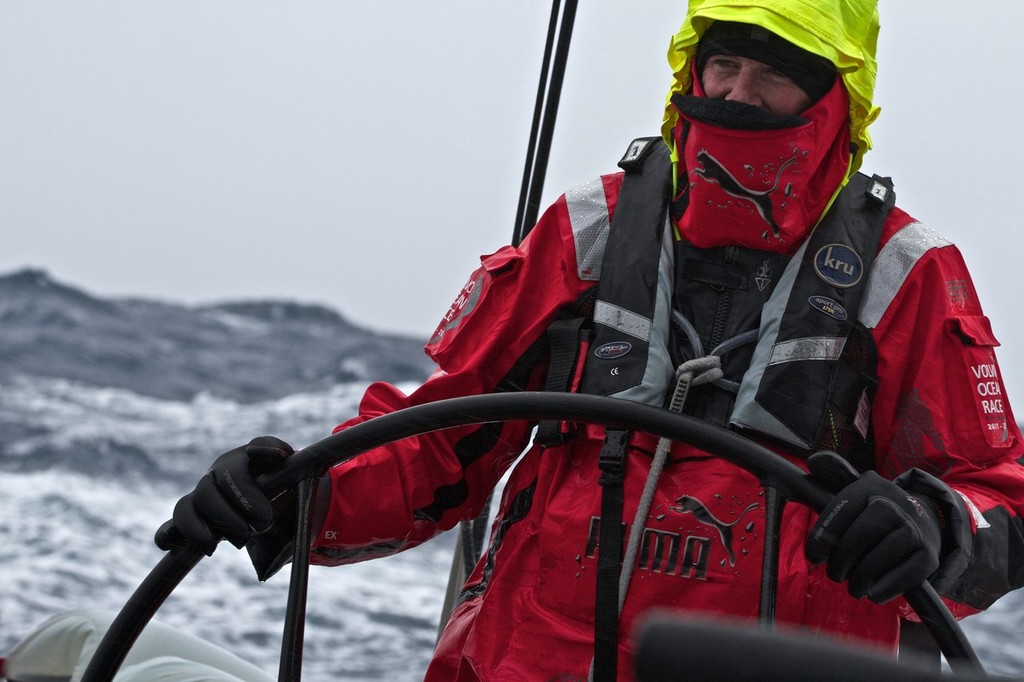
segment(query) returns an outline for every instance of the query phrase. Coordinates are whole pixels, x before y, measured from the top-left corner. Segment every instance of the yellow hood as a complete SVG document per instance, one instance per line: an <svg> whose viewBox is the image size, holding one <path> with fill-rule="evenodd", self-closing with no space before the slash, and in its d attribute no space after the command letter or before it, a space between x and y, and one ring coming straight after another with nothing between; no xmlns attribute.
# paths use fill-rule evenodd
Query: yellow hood
<svg viewBox="0 0 1024 682"><path fill-rule="evenodd" d="M688 92L691 84L691 64L700 36L715 19L759 25L800 47L831 61L840 73L850 98L850 124L851 140L858 148L851 160L850 175L859 168L864 154L872 145L867 129L881 111L873 103L873 93L876 79L876 51L879 22L876 0L690 0L687 15L681 28L671 42L667 57L674 73L669 99L675 94ZM662 131L664 140L672 147L672 131L679 115L668 101Z"/></svg>

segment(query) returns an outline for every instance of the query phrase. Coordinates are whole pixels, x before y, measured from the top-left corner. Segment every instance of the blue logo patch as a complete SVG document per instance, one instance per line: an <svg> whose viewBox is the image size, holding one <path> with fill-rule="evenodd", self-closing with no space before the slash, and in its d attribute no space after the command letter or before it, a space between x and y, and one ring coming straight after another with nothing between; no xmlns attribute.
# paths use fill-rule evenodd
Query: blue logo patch
<svg viewBox="0 0 1024 682"><path fill-rule="evenodd" d="M858 254L851 248L842 244L830 244L819 249L814 258L814 269L818 276L827 283L839 288L847 288L853 286L859 282L864 272L863 262Z"/></svg>
<svg viewBox="0 0 1024 682"><path fill-rule="evenodd" d="M833 318L840 321L844 321L848 318L848 314L845 308L840 304L832 299L825 296L817 295L809 297L808 302L812 307Z"/></svg>
<svg viewBox="0 0 1024 682"><path fill-rule="evenodd" d="M626 342L610 342L602 345L594 350L594 355L599 358L605 360L612 360L623 357L631 351L632 347L630 343Z"/></svg>

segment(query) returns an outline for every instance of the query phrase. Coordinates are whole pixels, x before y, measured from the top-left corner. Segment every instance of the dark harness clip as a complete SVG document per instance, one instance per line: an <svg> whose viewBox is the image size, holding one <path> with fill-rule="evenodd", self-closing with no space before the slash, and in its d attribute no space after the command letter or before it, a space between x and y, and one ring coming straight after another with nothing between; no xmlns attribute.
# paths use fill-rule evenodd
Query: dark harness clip
<svg viewBox="0 0 1024 682"><path fill-rule="evenodd" d="M644 161L649 153L654 147L656 142L662 139L659 137L641 137L633 140L628 147L625 153L617 165L628 173L633 173L638 172L642 169Z"/></svg>
<svg viewBox="0 0 1024 682"><path fill-rule="evenodd" d="M617 477L623 473L626 450L630 431L608 428L606 432L605 441L599 455L599 468L606 476Z"/></svg>
<svg viewBox="0 0 1024 682"><path fill-rule="evenodd" d="M865 192L865 196L870 200L879 205L884 205L890 194L892 187L891 178L884 178L874 174Z"/></svg>

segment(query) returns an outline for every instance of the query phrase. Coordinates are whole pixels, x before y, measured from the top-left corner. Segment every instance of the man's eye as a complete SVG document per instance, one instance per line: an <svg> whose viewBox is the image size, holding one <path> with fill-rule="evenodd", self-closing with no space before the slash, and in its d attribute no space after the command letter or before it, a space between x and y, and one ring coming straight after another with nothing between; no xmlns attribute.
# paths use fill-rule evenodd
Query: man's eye
<svg viewBox="0 0 1024 682"><path fill-rule="evenodd" d="M783 83L787 84L794 83L790 77L784 73L774 68L769 68L764 73L765 77L770 80L777 83Z"/></svg>
<svg viewBox="0 0 1024 682"><path fill-rule="evenodd" d="M719 69L735 69L739 67L738 63L736 61L721 57L715 57L710 60L710 65Z"/></svg>

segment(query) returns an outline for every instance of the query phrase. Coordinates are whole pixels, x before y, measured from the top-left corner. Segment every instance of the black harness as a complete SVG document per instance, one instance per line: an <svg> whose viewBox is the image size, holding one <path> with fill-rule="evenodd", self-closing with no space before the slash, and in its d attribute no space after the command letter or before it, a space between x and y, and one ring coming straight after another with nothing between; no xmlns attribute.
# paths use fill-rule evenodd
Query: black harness
<svg viewBox="0 0 1024 682"><path fill-rule="evenodd" d="M870 270L894 196L890 180L858 174L851 179L800 251L793 258L769 252L733 247L701 249L681 240L673 245L672 311L668 353L673 365L711 353L720 355L723 379L695 391L683 410L707 421L731 427L803 455L822 449L835 450L861 470L873 468L874 457L868 416L876 385L876 351L870 332L856 320ZM552 357L546 389L613 396L641 384L651 371L656 307L664 236L671 196L671 160L659 137L634 140L619 164L626 172L609 229L595 301L593 288L549 329ZM628 433L609 429L600 455L602 502L596 597L594 680L614 680L617 663L619 576L621 564L624 470ZM574 435L571 424L541 424L537 441L548 446L563 443Z"/></svg>
<svg viewBox="0 0 1024 682"><path fill-rule="evenodd" d="M685 412L780 445L796 455L827 448L839 452L862 470L873 467L873 452L868 415L876 384L876 351L870 333L857 319L883 226L895 200L890 179L857 174L852 177L802 248L792 257L739 247L697 248L682 240L674 244L674 273L668 373L683 361L722 349L723 380L695 392ZM650 369L658 271L671 191L671 161L659 137L634 140L620 164L626 173L609 229L595 301L592 292L548 330L552 350L547 389L613 396L641 383ZM542 426L542 444L555 445L571 435L564 425L559 429Z"/></svg>

